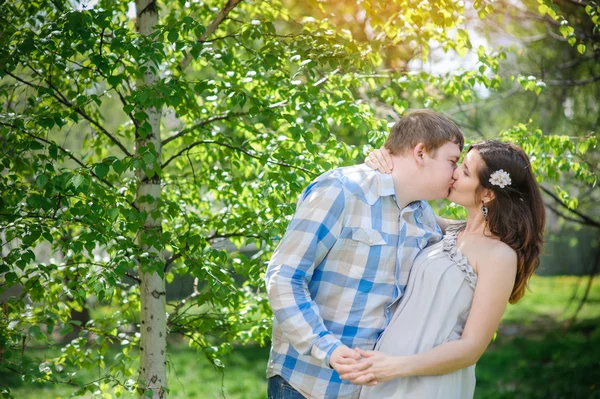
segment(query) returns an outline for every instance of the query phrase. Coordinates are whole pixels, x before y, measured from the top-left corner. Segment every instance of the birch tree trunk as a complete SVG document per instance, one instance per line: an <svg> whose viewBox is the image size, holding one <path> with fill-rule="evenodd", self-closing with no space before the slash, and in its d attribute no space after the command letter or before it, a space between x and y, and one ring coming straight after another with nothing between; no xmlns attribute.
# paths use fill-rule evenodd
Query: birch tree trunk
<svg viewBox="0 0 600 399"><path fill-rule="evenodd" d="M139 210L147 212L148 217L138 237L140 247L148 250L150 258L142 258L140 262L141 302L140 382L145 391L151 389L153 393L152 398L166 398L166 393L163 388L167 386L166 369L166 334L165 279L154 270L144 270L145 262L158 258L164 265L164 259L161 251L149 245L145 239L150 236L162 233L162 220L160 216L154 217L153 212L158 206L161 194L160 175L157 173L149 177L140 167L137 172L140 183L137 190L136 201ZM154 148L156 155L156 162L160 163L161 155L160 127L161 115L161 110L151 107L144 110L148 116L148 122L152 128L150 133L144 137L136 132L136 156L140 155L142 150L146 153L148 148ZM147 37L154 31L154 27L158 22L158 6L156 0L136 0L136 25L138 33ZM137 82L138 88L148 85L153 85L157 78L157 66L147 62L143 80ZM146 201L147 196L153 198L151 202Z"/></svg>

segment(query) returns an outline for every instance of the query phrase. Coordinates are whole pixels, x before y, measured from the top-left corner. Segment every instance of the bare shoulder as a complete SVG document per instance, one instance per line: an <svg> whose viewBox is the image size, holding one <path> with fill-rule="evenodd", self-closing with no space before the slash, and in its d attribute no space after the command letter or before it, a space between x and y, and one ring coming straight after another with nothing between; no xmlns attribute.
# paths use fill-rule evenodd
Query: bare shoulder
<svg viewBox="0 0 600 399"><path fill-rule="evenodd" d="M500 240L490 237L479 236L477 237L472 237L469 244L470 250L468 256L475 268L478 275L482 271L487 269L516 271L517 261L518 261L517 254L512 248Z"/></svg>
<svg viewBox="0 0 600 399"><path fill-rule="evenodd" d="M504 263L508 265L513 264L516 266L518 258L516 251L508 245L500 240L496 240L490 239L494 243L490 243L490 254L493 258L499 262Z"/></svg>

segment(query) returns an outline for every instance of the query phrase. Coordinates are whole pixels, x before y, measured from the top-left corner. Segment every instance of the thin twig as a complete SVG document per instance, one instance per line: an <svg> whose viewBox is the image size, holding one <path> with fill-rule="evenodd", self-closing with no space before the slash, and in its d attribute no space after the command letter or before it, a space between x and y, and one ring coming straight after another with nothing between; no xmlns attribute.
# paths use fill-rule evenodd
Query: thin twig
<svg viewBox="0 0 600 399"><path fill-rule="evenodd" d="M540 189L549 196L553 199L560 205L567 210L580 217L583 221L579 223L599 228L600 228L600 222L599 222L584 214L576 210L569 208L560 198L555 195L552 191L545 187L540 185Z"/></svg>
<svg viewBox="0 0 600 399"><path fill-rule="evenodd" d="M199 122L188 128L184 129L177 133L169 137L162 141L162 146L164 146L168 143L174 140L192 132L209 124L216 121L229 119L233 117L244 116L249 114L249 112L230 112L211 117Z"/></svg>
<svg viewBox="0 0 600 399"><path fill-rule="evenodd" d="M161 165L161 169L164 169L171 161L180 156L194 147L203 144L214 144L232 149L233 150L238 151L250 157L255 159L262 160L262 157L240 148L227 143L214 140L200 140L202 141L197 141L187 146L171 157ZM315 175L313 172L307 169L282 162L274 161L267 159L266 163L282 166L303 171L311 176Z"/></svg>
<svg viewBox="0 0 600 399"><path fill-rule="evenodd" d="M92 118L80 108L72 104L56 87L49 83L49 87L53 90L52 97L65 106L73 110L87 120L104 134L128 156L133 156L123 145L120 141L109 132L98 122ZM3 71L10 76L22 83L30 87L38 90L42 88L48 89L45 87L36 85L33 83L25 80L13 74L5 68ZM31 68L36 72L35 69Z"/></svg>
<svg viewBox="0 0 600 399"><path fill-rule="evenodd" d="M228 0L223 9L218 12L214 20L207 26L205 31L198 39L199 42L204 42L209 37L217 30L219 26L228 15L242 0ZM180 71L184 71L191 61L192 61L193 57L189 52L186 57L182 60L179 66Z"/></svg>

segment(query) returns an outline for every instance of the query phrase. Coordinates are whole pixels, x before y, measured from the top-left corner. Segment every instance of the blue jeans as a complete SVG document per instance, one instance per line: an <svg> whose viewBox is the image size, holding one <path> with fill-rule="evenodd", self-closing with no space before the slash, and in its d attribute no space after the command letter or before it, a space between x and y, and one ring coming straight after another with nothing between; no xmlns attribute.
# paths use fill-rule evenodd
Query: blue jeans
<svg viewBox="0 0 600 399"><path fill-rule="evenodd" d="M278 375L268 379L268 399L304 399L306 398L297 391L284 379Z"/></svg>

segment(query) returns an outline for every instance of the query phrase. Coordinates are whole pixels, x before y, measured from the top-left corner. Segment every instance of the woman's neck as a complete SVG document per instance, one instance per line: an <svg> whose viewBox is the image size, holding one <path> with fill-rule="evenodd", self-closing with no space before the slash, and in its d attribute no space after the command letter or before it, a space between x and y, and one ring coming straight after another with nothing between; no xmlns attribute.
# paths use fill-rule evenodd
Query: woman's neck
<svg viewBox="0 0 600 399"><path fill-rule="evenodd" d="M482 212L480 208L474 208L472 209L467 209L468 213L466 224L464 229L464 233L469 234L475 234L484 235L487 225L485 219Z"/></svg>

